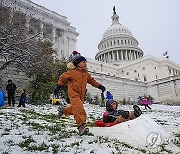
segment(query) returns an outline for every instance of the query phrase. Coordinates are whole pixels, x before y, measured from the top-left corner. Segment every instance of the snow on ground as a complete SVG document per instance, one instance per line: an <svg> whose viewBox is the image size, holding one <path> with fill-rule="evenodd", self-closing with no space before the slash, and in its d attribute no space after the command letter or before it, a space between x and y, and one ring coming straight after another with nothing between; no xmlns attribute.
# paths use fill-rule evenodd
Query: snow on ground
<svg viewBox="0 0 180 154"><path fill-rule="evenodd" d="M148 153L180 153L180 106L175 106L152 104L152 111L148 111L144 109L144 106L140 106L143 112L143 113L139 118L110 127L94 127L94 121L101 118L105 108L95 105L85 104L85 109L86 109L88 118L87 123L90 129L90 133L88 135L80 137L77 134L77 130L73 116L65 117L64 115L61 119L57 119L55 115L57 112L57 106L53 106L49 104L36 106L28 104L26 108L8 107L4 107L0 109L0 153L5 154L32 154L36 153L41 154L57 153L58 154L73 154L77 153L84 154L100 154L121 153L125 154ZM120 109L132 111L132 105L122 105Z"/></svg>
<svg viewBox="0 0 180 154"><path fill-rule="evenodd" d="M161 138L166 138L170 137L169 133L168 133L164 130L162 126L159 125L153 120L146 115L142 115L134 120L128 121L111 127L101 128L92 128L91 130L93 133L94 134L98 136L99 135L112 138L116 138L122 141L123 142L129 143L132 145L140 147L144 146L148 146L147 138L152 132L156 134L159 134ZM99 130L101 129L101 131Z"/></svg>

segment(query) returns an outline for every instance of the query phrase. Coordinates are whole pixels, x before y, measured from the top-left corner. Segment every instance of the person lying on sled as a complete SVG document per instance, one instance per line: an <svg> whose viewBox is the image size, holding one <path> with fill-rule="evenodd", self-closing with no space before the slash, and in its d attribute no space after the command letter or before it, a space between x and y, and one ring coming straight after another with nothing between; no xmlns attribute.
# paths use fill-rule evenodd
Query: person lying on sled
<svg viewBox="0 0 180 154"><path fill-rule="evenodd" d="M111 122L109 123L116 122L124 122L130 120L132 120L138 117L142 114L142 112L138 106L136 105L133 106L134 111L129 111L119 110L117 109L118 105L118 103L114 100L107 100L106 105L106 112L104 112L103 117L103 122L107 123Z"/></svg>

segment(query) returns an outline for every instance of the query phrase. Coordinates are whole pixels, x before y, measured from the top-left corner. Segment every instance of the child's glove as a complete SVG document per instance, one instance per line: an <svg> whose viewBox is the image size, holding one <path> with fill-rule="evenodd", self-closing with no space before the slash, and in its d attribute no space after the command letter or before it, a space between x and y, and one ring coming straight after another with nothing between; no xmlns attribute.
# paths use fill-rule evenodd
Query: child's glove
<svg viewBox="0 0 180 154"><path fill-rule="evenodd" d="M59 90L62 88L60 85L56 85L55 89L54 90L54 94L55 96L58 95Z"/></svg>
<svg viewBox="0 0 180 154"><path fill-rule="evenodd" d="M98 89L102 90L103 93L106 89L103 85L100 84L98 87Z"/></svg>

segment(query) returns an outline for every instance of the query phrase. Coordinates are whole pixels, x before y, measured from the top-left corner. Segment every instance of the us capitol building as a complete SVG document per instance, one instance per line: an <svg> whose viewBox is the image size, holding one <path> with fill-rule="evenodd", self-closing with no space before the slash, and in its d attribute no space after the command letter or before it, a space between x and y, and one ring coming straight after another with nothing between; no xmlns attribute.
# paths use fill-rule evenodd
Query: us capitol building
<svg viewBox="0 0 180 154"><path fill-rule="evenodd" d="M98 51L94 59L87 58L89 71L96 80L105 85L106 89L111 92L116 100L122 100L124 99L132 101L136 101L139 95L150 95L154 98L156 102L168 100L180 101L180 65L167 58L158 59L150 55L144 56L142 49L138 46L138 42L129 29L122 25L119 20L119 18L114 6L112 18L111 16L112 23L109 28L106 29L98 45ZM76 50L76 47L78 32L76 32L76 28L72 27L70 22L68 22L66 17L37 4L29 0L7 0L11 3L1 3L2 7L11 7L17 5L26 17L27 28L34 30L38 26L42 32L41 39L50 39L58 53L58 58L68 58L70 53L74 50ZM100 94L99 90L88 85L87 87L88 91L92 96ZM13 80L18 81L15 77ZM33 16L29 15L33 12ZM29 8L28 10L24 8Z"/></svg>

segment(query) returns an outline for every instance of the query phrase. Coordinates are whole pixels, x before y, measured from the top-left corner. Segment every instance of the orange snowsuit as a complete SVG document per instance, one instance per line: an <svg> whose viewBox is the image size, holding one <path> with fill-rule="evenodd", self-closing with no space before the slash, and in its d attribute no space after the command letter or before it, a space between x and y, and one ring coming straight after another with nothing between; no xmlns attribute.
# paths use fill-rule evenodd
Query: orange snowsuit
<svg viewBox="0 0 180 154"><path fill-rule="evenodd" d="M74 119L76 120L77 126L79 126L86 123L86 114L83 104L85 98L86 92L86 87L87 83L88 83L97 88L99 87L100 83L96 82L96 81L88 72L88 71L77 67L74 69L68 70L68 71L64 73L60 76L58 81L58 85L62 86L66 83L67 83L68 89L68 96L70 100L70 103L71 105L64 108L64 114L67 115L74 115Z"/></svg>

